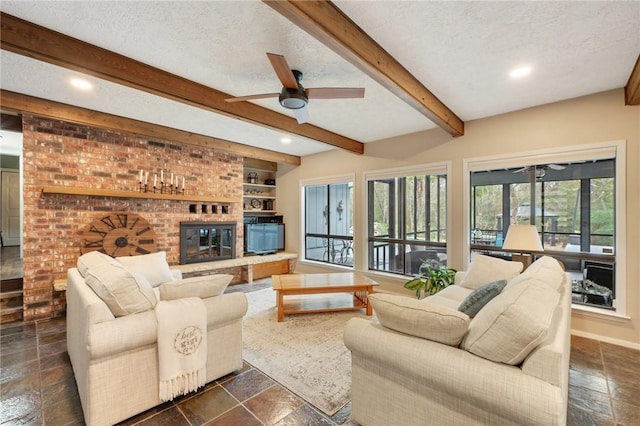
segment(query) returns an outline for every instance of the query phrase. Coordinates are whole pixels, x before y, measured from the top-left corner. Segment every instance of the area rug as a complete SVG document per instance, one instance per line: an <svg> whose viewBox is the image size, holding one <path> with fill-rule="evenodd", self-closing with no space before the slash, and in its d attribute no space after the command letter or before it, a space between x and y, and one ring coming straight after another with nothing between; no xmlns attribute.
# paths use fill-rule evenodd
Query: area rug
<svg viewBox="0 0 640 426"><path fill-rule="evenodd" d="M246 294L249 302L249 308L243 322L243 359L329 416L334 414L350 401L351 373L351 356L343 341L343 332L345 324L350 318L357 317L368 318L363 311L352 311L329 313L285 315L284 322L277 323L274 291L270 288ZM315 294L303 297L313 298Z"/></svg>

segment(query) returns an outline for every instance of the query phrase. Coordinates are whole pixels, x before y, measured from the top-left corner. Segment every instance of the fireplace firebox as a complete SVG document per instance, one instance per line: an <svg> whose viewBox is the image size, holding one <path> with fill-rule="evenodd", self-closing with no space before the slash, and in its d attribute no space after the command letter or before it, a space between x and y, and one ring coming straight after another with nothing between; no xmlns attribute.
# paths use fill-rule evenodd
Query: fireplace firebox
<svg viewBox="0 0 640 426"><path fill-rule="evenodd" d="M180 263L185 264L228 259L235 259L236 245L236 222L180 222Z"/></svg>

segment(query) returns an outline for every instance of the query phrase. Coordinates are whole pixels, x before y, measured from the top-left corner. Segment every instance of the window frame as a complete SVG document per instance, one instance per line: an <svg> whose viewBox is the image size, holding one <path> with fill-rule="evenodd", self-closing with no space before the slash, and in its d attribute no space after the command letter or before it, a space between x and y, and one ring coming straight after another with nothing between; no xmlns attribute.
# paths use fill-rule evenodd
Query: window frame
<svg viewBox="0 0 640 426"><path fill-rule="evenodd" d="M336 175L324 177L302 179L299 181L300 201L300 231L299 246L301 249L300 261L331 267L350 270L355 270L356 260L356 256L352 248L351 251L353 258L353 262L351 266L339 263L320 261L306 258L306 239L307 235L306 230L306 187L316 186L338 184L352 184L354 193L354 202L351 207L353 214L354 222L358 212L355 190L356 192L355 172L350 174ZM355 243L356 239L356 228L355 223L352 223L353 231L352 241Z"/></svg>
<svg viewBox="0 0 640 426"><path fill-rule="evenodd" d="M586 305L572 304L573 309L614 317L627 318L626 273L626 223L625 219L626 211L626 140L616 140L599 143L570 146L492 156L469 158L463 159L463 236L463 264L468 265L470 256L471 236L471 172L504 168L511 168L556 163L597 160L602 159L615 158L616 166L614 175L615 183L615 229L614 234L616 262L616 270L621 272L616 275L615 287L616 297L615 311Z"/></svg>
<svg viewBox="0 0 640 426"><path fill-rule="evenodd" d="M364 207L362 211L361 221L363 229L361 234L358 238L358 244L365 248L362 253L363 259L363 267L368 272L396 278L406 276L394 272L375 269L369 269L370 260L369 251L369 206L372 200L369 197L369 182L377 180L392 179L403 177L419 175L445 175L447 180L446 199L446 221L445 226L447 231L446 248L446 252L447 258L451 259L451 245L449 242L451 226L452 222L451 215L453 200L452 196L453 188L451 177L452 161L443 161L402 167L364 171L361 180L361 186L363 189Z"/></svg>

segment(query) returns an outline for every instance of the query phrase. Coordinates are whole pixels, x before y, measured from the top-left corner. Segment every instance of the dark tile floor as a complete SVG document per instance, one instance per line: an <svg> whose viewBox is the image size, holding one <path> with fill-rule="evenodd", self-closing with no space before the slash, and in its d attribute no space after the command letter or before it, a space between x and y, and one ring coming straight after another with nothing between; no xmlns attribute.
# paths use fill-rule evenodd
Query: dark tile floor
<svg viewBox="0 0 640 426"><path fill-rule="evenodd" d="M0 329L0 425L83 425L83 417L75 382L66 349L65 318L25 323L3 324ZM303 400L246 363L243 369L210 384L196 393L161 405L124 422L125 425L301 425L323 425L350 424L350 405L331 418L324 416ZM635 350L574 336L572 340L568 425L640 425L640 352ZM229 291L246 291L247 286L231 286Z"/></svg>

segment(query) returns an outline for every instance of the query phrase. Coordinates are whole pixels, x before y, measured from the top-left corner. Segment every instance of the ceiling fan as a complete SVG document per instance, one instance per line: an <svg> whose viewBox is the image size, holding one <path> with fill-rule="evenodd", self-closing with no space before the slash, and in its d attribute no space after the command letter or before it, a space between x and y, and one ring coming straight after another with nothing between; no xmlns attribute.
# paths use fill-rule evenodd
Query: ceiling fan
<svg viewBox="0 0 640 426"><path fill-rule="evenodd" d="M270 53L266 53L275 72L283 86L281 92L277 93L256 94L225 99L226 102L235 102L276 97L278 97L281 105L285 108L293 110L299 124L303 124L309 120L309 116L307 108L309 99L329 99L364 98L364 88L335 88L331 87L313 88L305 89L300 82L303 76L302 72L290 68L284 56Z"/></svg>
<svg viewBox="0 0 640 426"><path fill-rule="evenodd" d="M524 173L529 171L533 167L535 167L536 178L539 179L545 176L547 169L558 170L562 170L566 169L566 166L558 164L549 164L545 165L527 166L520 169L513 171L513 173Z"/></svg>

